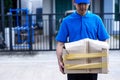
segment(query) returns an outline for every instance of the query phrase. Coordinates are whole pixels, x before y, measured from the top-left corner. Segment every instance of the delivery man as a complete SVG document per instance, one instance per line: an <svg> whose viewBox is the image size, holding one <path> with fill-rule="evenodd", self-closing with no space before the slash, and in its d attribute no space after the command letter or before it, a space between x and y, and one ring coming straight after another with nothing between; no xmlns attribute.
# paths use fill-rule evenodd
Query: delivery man
<svg viewBox="0 0 120 80"><path fill-rule="evenodd" d="M64 74L64 66L62 56L62 54L64 43L69 42L71 42L87 38L96 40L105 41L109 38L109 34L108 34L102 21L100 17L99 16L88 11L89 6L90 4L90 0L74 0L74 4L76 8L76 11L71 14L63 19L62 24L61 22L60 28L56 37L57 44L56 51L58 62L59 67L60 71ZM81 73L77 74L67 74L68 80L97 80L97 74L95 73L90 73L84 74Z"/></svg>

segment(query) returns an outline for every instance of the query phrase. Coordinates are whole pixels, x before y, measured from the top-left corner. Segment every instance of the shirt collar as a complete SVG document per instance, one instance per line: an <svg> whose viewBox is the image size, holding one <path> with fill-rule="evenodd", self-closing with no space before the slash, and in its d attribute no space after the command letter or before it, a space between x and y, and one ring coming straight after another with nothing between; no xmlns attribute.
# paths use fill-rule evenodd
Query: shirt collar
<svg viewBox="0 0 120 80"><path fill-rule="evenodd" d="M76 12L78 11L75 11L75 13L77 16L84 17L89 17L89 13L92 13L89 11L88 10L84 16L81 16L81 15Z"/></svg>

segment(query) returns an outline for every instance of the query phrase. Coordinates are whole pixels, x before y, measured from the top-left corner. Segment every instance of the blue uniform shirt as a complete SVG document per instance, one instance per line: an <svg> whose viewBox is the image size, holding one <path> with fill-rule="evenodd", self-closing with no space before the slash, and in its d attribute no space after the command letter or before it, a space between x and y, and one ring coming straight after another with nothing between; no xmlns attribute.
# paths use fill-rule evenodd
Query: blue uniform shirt
<svg viewBox="0 0 120 80"><path fill-rule="evenodd" d="M66 43L64 42L67 42L67 37L69 40L69 42L71 42L86 38L95 39L95 40L97 39L101 41L103 41L109 38L109 36L102 21L100 17L92 13L88 12L83 16L80 15L76 12L74 12L74 13L70 15L65 18L64 18L62 22L58 33L56 37L56 41L62 42Z"/></svg>

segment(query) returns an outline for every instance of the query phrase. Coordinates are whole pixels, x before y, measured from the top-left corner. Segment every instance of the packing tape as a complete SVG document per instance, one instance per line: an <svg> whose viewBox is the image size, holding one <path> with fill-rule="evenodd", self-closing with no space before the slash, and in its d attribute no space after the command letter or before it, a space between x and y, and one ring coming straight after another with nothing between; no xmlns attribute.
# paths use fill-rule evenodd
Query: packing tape
<svg viewBox="0 0 120 80"><path fill-rule="evenodd" d="M65 64L65 69L74 70L87 69L92 69L103 68L107 68L107 62L103 62L101 63L96 63L82 64Z"/></svg>
<svg viewBox="0 0 120 80"><path fill-rule="evenodd" d="M63 57L64 60L73 60L87 58L94 58L103 57L107 57L107 53L83 53L85 54L81 53L68 53L70 54L65 54Z"/></svg>

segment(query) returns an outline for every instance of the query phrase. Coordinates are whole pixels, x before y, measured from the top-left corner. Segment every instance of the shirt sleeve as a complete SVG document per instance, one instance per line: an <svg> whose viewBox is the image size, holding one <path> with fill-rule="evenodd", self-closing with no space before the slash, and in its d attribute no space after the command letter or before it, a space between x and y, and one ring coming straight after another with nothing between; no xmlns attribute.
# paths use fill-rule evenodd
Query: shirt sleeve
<svg viewBox="0 0 120 80"><path fill-rule="evenodd" d="M98 40L103 41L107 40L110 36L109 35L102 21L100 17L98 17Z"/></svg>
<svg viewBox="0 0 120 80"><path fill-rule="evenodd" d="M60 28L56 37L56 41L63 42L65 42L63 43L67 42L68 32L67 25L64 20L63 21L60 26Z"/></svg>

